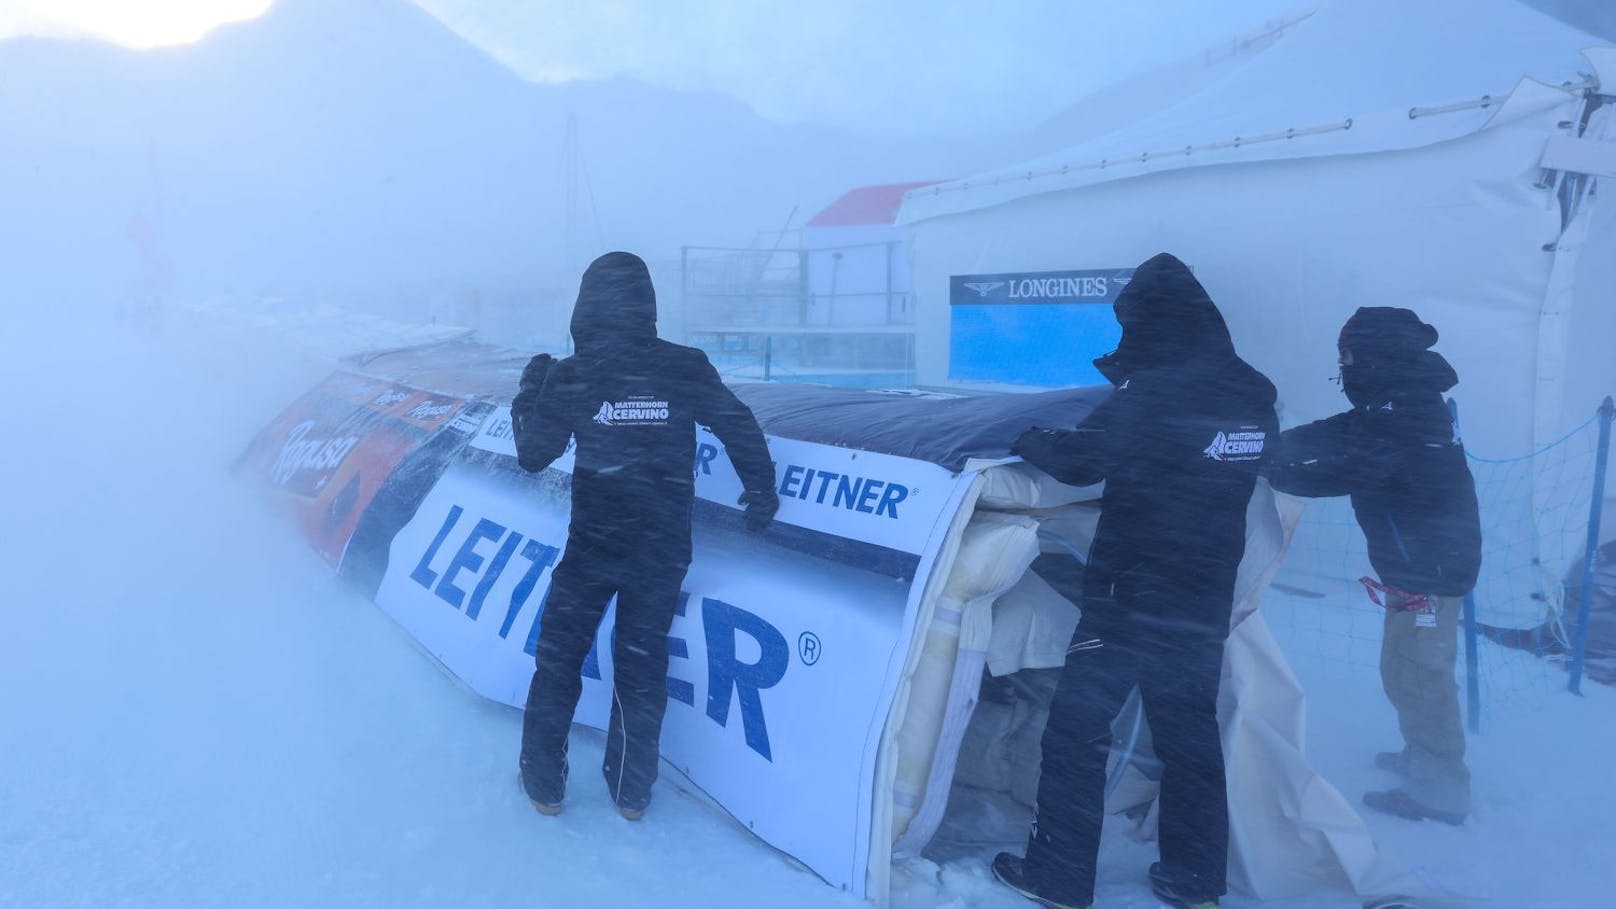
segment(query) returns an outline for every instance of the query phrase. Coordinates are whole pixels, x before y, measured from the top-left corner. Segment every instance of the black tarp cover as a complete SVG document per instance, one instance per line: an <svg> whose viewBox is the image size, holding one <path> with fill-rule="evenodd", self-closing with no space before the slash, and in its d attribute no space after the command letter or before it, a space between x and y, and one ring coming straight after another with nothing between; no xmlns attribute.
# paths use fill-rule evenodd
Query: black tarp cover
<svg viewBox="0 0 1616 909"><path fill-rule="evenodd" d="M1030 427L1071 428L1081 421L1110 391L1109 386L1076 388L1045 392L959 395L875 391L792 384L753 383L734 386L734 391L752 409L766 432L777 436L928 461L958 473L972 458L993 459L1006 457L1016 437Z"/></svg>
<svg viewBox="0 0 1616 909"><path fill-rule="evenodd" d="M971 458L994 459L1008 456L1011 443L1028 427L1072 428L1110 392L1108 385L1032 393L962 394L876 391L801 384L743 383L731 387L754 412L765 432L776 436L927 461L957 473ZM356 357L347 364L358 371L427 390L490 403L508 404L517 389L517 381L529 354L474 341L455 341L418 348Z"/></svg>

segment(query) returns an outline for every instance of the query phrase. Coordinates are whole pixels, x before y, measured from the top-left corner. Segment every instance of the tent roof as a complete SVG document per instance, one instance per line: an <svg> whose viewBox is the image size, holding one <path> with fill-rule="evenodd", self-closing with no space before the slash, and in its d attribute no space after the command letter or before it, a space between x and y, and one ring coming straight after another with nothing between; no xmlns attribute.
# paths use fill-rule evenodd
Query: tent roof
<svg viewBox="0 0 1616 909"><path fill-rule="evenodd" d="M1333 0L1272 47L1227 76L1163 112L1134 125L1044 157L909 193L899 216L900 224L977 209L1036 194L1081 187L1162 171L1217 164L1358 153L1420 147L1471 133L1509 116L1504 102L1513 94L1530 95L1516 100L1534 109L1565 99L1560 86L1581 83L1594 68L1581 51L1608 43L1511 0L1468 0L1463 6L1432 0ZM1516 93L1524 78L1538 81L1534 92Z"/></svg>
<svg viewBox="0 0 1616 909"><path fill-rule="evenodd" d="M808 221L806 226L817 227L873 225L889 225L894 223L905 193L911 190L933 185L939 181L921 181L858 187L845 193Z"/></svg>

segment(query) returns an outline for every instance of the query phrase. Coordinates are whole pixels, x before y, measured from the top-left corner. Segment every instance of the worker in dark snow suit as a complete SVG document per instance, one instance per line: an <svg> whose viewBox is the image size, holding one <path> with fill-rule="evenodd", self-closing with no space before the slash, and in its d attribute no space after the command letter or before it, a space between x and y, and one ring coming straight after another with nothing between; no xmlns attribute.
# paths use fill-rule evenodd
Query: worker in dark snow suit
<svg viewBox="0 0 1616 909"><path fill-rule="evenodd" d="M1159 833L1160 859L1150 874L1158 895L1189 905L1213 905L1225 891L1228 833L1227 795L1216 705L1238 566L1245 549L1246 511L1268 443L1277 432L1274 388L1265 377L1238 357L1218 309L1186 266L1172 255L1160 254L1140 265L1114 306L1122 331L1117 349L1094 363L1116 389L1075 430L1030 429L1015 442L1014 452L1065 484L1105 483L1099 522L1085 570L1081 614L1044 732L1037 810L1024 859L1002 852L992 864L997 877L1030 898L1058 907L1092 904L1112 722L1134 685L1139 686L1162 770Z"/></svg>
<svg viewBox="0 0 1616 909"><path fill-rule="evenodd" d="M1365 794L1366 806L1391 814L1461 823L1470 810L1469 775L1454 672L1458 646L1458 620L1464 596L1472 590L1479 572L1481 540L1477 500L1464 449L1442 395L1459 380L1444 358L1430 349L1438 332L1407 308L1367 307L1358 309L1339 334L1340 379L1352 410L1283 432L1271 468L1271 485L1285 492L1312 497L1349 496L1357 521L1366 537L1370 562L1380 581L1370 591L1386 608L1381 663L1383 687L1397 714L1405 745L1401 751L1377 754L1376 764L1404 778L1402 787Z"/></svg>
<svg viewBox="0 0 1616 909"><path fill-rule="evenodd" d="M569 537L544 605L524 723L520 767L525 792L542 813L560 811L567 774L567 736L581 690L580 670L610 599L618 598L613 651L614 695L603 770L612 797L624 816L637 820L647 806L657 771L660 732L666 705L667 639L690 558L697 422L709 427L721 440L744 486L748 528L761 531L778 508L774 470L763 434L750 410L726 388L703 352L658 339L654 287L642 259L617 251L597 258L585 271L570 324L577 354L556 363L544 354L530 362L511 410L520 467L542 472L576 440Z"/></svg>

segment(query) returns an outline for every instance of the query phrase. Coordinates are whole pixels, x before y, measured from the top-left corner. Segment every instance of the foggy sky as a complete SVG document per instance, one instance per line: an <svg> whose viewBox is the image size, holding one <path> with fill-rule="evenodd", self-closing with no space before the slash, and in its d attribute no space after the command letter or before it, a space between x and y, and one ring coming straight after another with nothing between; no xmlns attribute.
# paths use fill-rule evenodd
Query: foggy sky
<svg viewBox="0 0 1616 909"><path fill-rule="evenodd" d="M1221 47L1270 23L1318 5L1321 0L1237 0L1213 5L1195 0L1141 0L1123 5L1087 0L1025 0L991 10L967 0L897 0L876 4L852 0L822 0L811 5L738 1L664 2L657 0L413 0L445 23L527 78L541 82L624 77L663 87L728 94L777 121L815 123L889 135L964 134L1029 127L1097 88L1157 66ZM18 34L93 34L138 46L194 40L215 23L256 13L267 0L0 0L0 38ZM1616 40L1616 5L1605 0L1526 0L1531 5L1589 31ZM283 2L359 3L371 0L279 0Z"/></svg>
<svg viewBox="0 0 1616 909"><path fill-rule="evenodd" d="M1320 0L1240 0L1210 8L1196 0L1141 0L1132 4L1028 0L992 10L965 0L897 0L876 4L847 0L794 4L715 0L703 2L528 0L413 0L420 6L526 78L541 82L626 78L661 87L728 94L776 121L827 125L889 135L964 134L1033 125L1096 88L1229 42L1268 22L1316 5ZM197 40L210 26L257 13L264 0L0 0L0 38L21 34L86 35L140 47ZM377 0L276 0L281 3L344 4L361 8Z"/></svg>
<svg viewBox="0 0 1616 909"><path fill-rule="evenodd" d="M559 0L417 0L427 10L519 72L537 81L624 76L668 87L729 93L778 121L823 123L887 134L956 134L1030 126L1090 91L1140 71L1204 51L1281 17L1317 5L1317 0L1245 0L1211 7L1196 0L1145 0L1128 4L1035 0L989 7L965 0L898 0L875 4L854 0L824 0L811 4L761 4L735 0L699 3L659 3L652 0L604 0L586 5Z"/></svg>

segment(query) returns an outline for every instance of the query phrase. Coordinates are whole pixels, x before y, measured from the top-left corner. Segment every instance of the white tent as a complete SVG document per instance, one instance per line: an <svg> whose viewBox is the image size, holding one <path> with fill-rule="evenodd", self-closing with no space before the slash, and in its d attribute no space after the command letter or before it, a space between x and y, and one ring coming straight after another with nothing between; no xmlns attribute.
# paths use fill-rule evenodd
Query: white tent
<svg viewBox="0 0 1616 909"><path fill-rule="evenodd" d="M1467 443L1473 451L1500 456L1525 455L1587 419L1616 382L1616 203L1596 204L1600 176L1616 182L1616 115L1598 94L1616 85L1616 48L1511 1L1345 0L1328 4L1250 62L1159 115L1044 158L909 193L898 220L909 230L919 310L917 355L922 383L949 382L951 276L1130 267L1158 251L1170 250L1191 264L1223 309L1241 353L1277 382L1287 425L1339 410L1343 399L1330 383L1339 326L1358 305L1410 306L1442 331L1438 348L1458 369ZM1073 358L1099 354L1075 344Z"/></svg>

